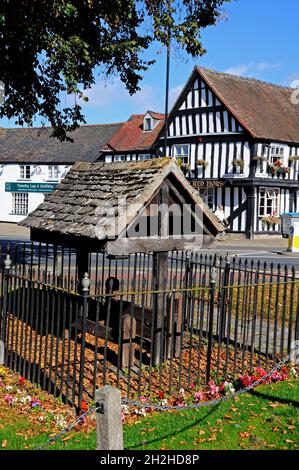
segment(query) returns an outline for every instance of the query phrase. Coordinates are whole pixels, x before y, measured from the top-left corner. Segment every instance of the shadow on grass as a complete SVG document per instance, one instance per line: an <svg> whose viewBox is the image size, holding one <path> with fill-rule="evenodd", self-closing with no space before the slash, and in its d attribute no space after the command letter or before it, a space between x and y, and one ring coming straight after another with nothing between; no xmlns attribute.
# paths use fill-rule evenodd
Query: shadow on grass
<svg viewBox="0 0 299 470"><path fill-rule="evenodd" d="M188 430L202 422L210 416L219 406L219 404L213 406L209 412L204 416L188 425L180 429L164 435L162 435L153 439L149 441L143 441L137 444L126 447L126 450L133 450L142 446L144 446L163 440L171 437L176 436L181 433Z"/></svg>
<svg viewBox="0 0 299 470"><path fill-rule="evenodd" d="M255 390L251 390L250 393L250 395L266 400L268 400L272 402L277 402L288 405L291 405L297 408L299 408L299 401L295 401L287 398L277 397L278 396L262 393L260 392Z"/></svg>

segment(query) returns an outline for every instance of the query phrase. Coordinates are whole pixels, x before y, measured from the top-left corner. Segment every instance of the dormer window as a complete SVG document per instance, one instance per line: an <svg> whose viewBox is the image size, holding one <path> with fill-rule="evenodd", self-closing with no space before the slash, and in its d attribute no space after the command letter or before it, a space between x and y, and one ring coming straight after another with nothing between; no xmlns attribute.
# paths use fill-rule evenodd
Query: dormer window
<svg viewBox="0 0 299 470"><path fill-rule="evenodd" d="M150 117L146 117L144 120L144 130L147 131L151 131L153 128L153 119Z"/></svg>

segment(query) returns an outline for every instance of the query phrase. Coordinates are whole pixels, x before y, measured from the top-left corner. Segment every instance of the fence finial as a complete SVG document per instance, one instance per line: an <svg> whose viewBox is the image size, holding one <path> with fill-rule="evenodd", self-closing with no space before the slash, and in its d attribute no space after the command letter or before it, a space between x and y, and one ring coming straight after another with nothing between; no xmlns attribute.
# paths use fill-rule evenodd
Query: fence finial
<svg viewBox="0 0 299 470"><path fill-rule="evenodd" d="M9 254L7 254L5 259L4 261L5 269L9 270L11 266L12 262L12 261Z"/></svg>
<svg viewBox="0 0 299 470"><path fill-rule="evenodd" d="M89 276L87 272L86 273L85 271L84 276L82 280L83 292L85 292L89 291L90 284L91 282Z"/></svg>
<svg viewBox="0 0 299 470"><path fill-rule="evenodd" d="M210 281L211 283L215 283L216 281L216 268L214 265L211 269L210 276Z"/></svg>

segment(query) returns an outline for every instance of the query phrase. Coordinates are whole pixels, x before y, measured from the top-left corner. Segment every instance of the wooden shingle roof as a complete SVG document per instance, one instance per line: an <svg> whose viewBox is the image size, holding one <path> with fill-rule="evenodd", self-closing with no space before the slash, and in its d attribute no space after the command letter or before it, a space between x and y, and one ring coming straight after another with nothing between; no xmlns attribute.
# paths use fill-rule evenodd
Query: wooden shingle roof
<svg viewBox="0 0 299 470"><path fill-rule="evenodd" d="M58 233L64 236L82 237L99 240L114 239L136 218L140 210L150 201L165 179L171 174L188 194L195 204L200 205L210 228L210 233L215 235L224 229L214 215L202 201L197 192L188 182L176 163L172 159L164 158L144 161L108 163L76 163L71 169L54 192L46 196L46 200L24 220L20 224L29 228L49 233ZM121 208L117 214L116 225L113 208L118 208L125 197L126 209L125 217Z"/></svg>

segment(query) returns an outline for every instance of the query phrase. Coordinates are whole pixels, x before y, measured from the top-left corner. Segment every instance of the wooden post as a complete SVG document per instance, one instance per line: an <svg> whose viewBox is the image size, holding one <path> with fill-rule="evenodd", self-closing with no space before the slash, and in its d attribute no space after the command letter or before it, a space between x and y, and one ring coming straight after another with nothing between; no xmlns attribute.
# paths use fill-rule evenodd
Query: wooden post
<svg viewBox="0 0 299 470"><path fill-rule="evenodd" d="M155 323L154 330L154 343L152 346L152 364L156 365L165 359L165 352L166 346L165 344L166 332L164 328L164 338L162 338L162 333L164 326L165 315L166 293L161 293L156 295L155 310L156 316L152 319ZM164 239L169 238L169 216L168 212L169 194L169 186L164 182L161 187L158 197L158 236ZM156 280L156 290L160 291L165 289L167 285L168 273L168 251L161 251L153 254L153 275Z"/></svg>
<svg viewBox="0 0 299 470"><path fill-rule="evenodd" d="M129 367L130 364L133 368L135 358L136 338L136 319L133 315L129 314L122 315L122 367ZM132 343L130 348L130 338Z"/></svg>
<svg viewBox="0 0 299 470"><path fill-rule="evenodd" d="M97 450L123 450L123 433L121 417L121 395L119 390L107 385L95 391L95 397L96 407L101 406L102 409L96 413L97 446Z"/></svg>
<svg viewBox="0 0 299 470"><path fill-rule="evenodd" d="M164 338L162 338L163 325L165 317L165 305L166 293L158 293L156 296L155 314L156 312L155 318L152 320L155 321L154 332L154 343L152 349L152 362L154 366L158 364L165 359L165 339L166 333L164 330ZM168 276L168 252L159 252L153 254L153 274L156 279L156 289L159 291L164 290L166 286L165 282Z"/></svg>

